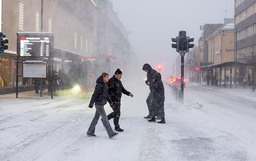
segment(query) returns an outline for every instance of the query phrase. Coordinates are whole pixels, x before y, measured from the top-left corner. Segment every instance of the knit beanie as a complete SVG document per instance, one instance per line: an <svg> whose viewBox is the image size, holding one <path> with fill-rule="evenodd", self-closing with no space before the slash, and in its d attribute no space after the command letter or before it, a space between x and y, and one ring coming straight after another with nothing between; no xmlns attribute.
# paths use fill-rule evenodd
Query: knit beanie
<svg viewBox="0 0 256 161"><path fill-rule="evenodd" d="M115 74L122 74L122 71L118 68L115 72Z"/></svg>

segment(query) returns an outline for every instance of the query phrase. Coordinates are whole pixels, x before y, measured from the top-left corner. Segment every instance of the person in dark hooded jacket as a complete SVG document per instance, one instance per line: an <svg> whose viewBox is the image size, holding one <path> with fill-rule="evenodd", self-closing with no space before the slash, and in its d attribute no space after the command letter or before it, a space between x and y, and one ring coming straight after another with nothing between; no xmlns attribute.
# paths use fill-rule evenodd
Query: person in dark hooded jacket
<svg viewBox="0 0 256 161"><path fill-rule="evenodd" d="M147 80L145 82L149 87L150 88L150 92L148 98L147 96L147 100L146 100L149 112L149 114L145 117L143 118L149 119L153 117L154 113L154 107L152 103L154 102L152 102L153 100L153 95L152 90L151 83L153 80L152 76L156 73L157 73L157 71L153 69L152 68L149 64L145 63L147 64L144 64L142 70L146 72L147 72Z"/></svg>
<svg viewBox="0 0 256 161"><path fill-rule="evenodd" d="M108 94L108 87L107 83L109 78L109 75L106 73L102 73L102 75L98 78L96 82L96 86L94 92L92 96L89 104L89 108L92 108L95 103L95 105L96 110L95 115L91 123L87 132L87 135L90 136L96 136L95 133L95 128L98 122L100 115L103 124L108 134L109 138L111 138L117 134L119 134L114 132L108 120L106 113L104 109L104 105L108 102L107 101L112 105L113 104Z"/></svg>
<svg viewBox="0 0 256 161"><path fill-rule="evenodd" d="M153 117L149 120L147 121L151 122L155 122L155 117L157 116L161 118L161 121L157 122L160 123L165 123L165 117L164 106L165 96L164 91L164 87L163 83L161 79L161 75L160 73L156 73L152 76L151 89L153 97L152 103L154 107L154 112Z"/></svg>

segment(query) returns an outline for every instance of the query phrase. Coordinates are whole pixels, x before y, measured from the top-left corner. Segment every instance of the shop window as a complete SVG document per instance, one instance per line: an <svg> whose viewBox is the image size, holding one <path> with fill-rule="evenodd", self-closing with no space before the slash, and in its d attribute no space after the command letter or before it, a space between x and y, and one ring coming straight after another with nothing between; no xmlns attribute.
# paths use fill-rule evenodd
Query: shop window
<svg viewBox="0 0 256 161"><path fill-rule="evenodd" d="M0 87L11 87L12 83L11 82L11 60L8 58L0 57Z"/></svg>

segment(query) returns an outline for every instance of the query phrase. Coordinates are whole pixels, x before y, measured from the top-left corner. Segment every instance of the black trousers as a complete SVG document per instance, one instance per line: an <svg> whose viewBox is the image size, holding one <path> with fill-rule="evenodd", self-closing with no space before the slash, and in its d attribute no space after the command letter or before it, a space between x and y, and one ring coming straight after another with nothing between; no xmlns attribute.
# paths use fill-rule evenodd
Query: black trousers
<svg viewBox="0 0 256 161"><path fill-rule="evenodd" d="M154 98L153 93L154 92L150 92L147 98L146 102L148 107L149 115L151 117L153 117L155 109L154 107L153 100L153 96Z"/></svg>
<svg viewBox="0 0 256 161"><path fill-rule="evenodd" d="M109 120L113 118L115 118L113 120L115 127L116 128L120 127L119 123L119 119L121 115L121 113L120 109L121 103L119 102L114 102L116 103L112 106L113 112L111 113L107 116Z"/></svg>

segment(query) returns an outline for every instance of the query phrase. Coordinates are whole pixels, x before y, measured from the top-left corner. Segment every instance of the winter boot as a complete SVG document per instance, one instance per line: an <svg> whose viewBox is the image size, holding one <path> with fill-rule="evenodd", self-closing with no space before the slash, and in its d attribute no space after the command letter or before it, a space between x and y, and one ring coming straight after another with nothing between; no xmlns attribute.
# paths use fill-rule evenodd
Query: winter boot
<svg viewBox="0 0 256 161"><path fill-rule="evenodd" d="M125 130L120 128L121 127L115 127L115 130L119 132L123 132Z"/></svg>
<svg viewBox="0 0 256 161"><path fill-rule="evenodd" d="M117 135L119 133L115 133L111 136L109 136L110 139Z"/></svg>
<svg viewBox="0 0 256 161"><path fill-rule="evenodd" d="M147 119L150 119L151 117L152 116L148 115L143 118Z"/></svg>
<svg viewBox="0 0 256 161"><path fill-rule="evenodd" d="M93 134L87 132L87 135L90 137L97 137L95 136L97 135Z"/></svg>
<svg viewBox="0 0 256 161"><path fill-rule="evenodd" d="M156 120L155 121L155 116L154 116L149 120L147 121L151 122L155 122Z"/></svg>
<svg viewBox="0 0 256 161"><path fill-rule="evenodd" d="M162 117L161 121L157 122L159 123L164 124L167 123L165 121L165 117Z"/></svg>

